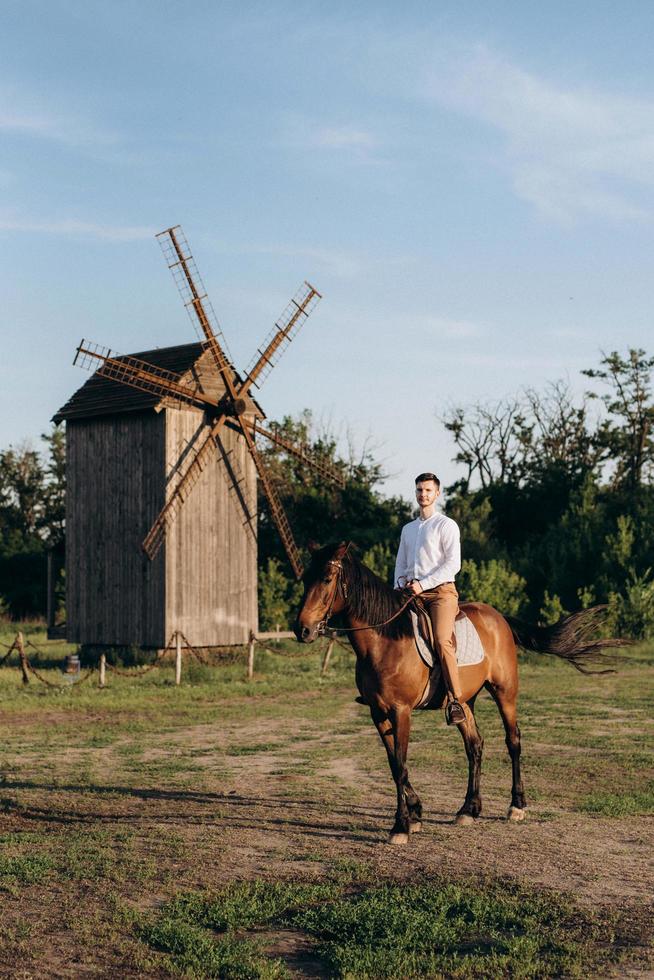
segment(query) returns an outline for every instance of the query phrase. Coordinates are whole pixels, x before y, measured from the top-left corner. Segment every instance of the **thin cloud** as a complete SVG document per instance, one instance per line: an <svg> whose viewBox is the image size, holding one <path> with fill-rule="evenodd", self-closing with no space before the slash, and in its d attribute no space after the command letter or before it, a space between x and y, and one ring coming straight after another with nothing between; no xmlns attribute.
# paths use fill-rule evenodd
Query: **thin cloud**
<svg viewBox="0 0 654 980"><path fill-rule="evenodd" d="M5 112L0 112L0 131L7 132L21 133L48 138L52 138L57 135L55 121L44 116Z"/></svg>
<svg viewBox="0 0 654 980"><path fill-rule="evenodd" d="M424 313L416 314L402 314L398 317L393 319L394 329L399 330L403 337L411 337L419 339L424 342L436 339L465 339L476 338L487 334L489 328L486 324L474 321Z"/></svg>
<svg viewBox="0 0 654 980"><path fill-rule="evenodd" d="M387 166L388 162L382 154L382 140L371 128L351 122L341 122L316 124L313 120L299 114L287 114L280 124L278 138L283 145L296 151L307 152L313 159L327 164L332 168L336 155L340 164L362 165L372 167Z"/></svg>
<svg viewBox="0 0 654 980"><path fill-rule="evenodd" d="M40 108L35 111L25 106L25 98L19 94L2 90L0 94L0 133L49 141L75 147L102 146L113 146L121 142L119 135L71 115ZM7 105L12 105L13 109L8 109Z"/></svg>
<svg viewBox="0 0 654 980"><path fill-rule="evenodd" d="M364 275L374 269L398 269L405 268L416 259L407 255L387 256L372 256L368 253L301 245L275 244L247 245L237 250L242 254L257 255L269 255L299 259L313 267L317 267L338 279L353 279ZM236 251L236 247L231 245L228 250L232 254Z"/></svg>
<svg viewBox="0 0 654 980"><path fill-rule="evenodd" d="M155 229L144 226L118 226L67 219L47 222L22 219L0 218L0 231L11 232L44 234L68 237L77 237L114 242L125 242L152 238L156 233Z"/></svg>
<svg viewBox="0 0 654 980"><path fill-rule="evenodd" d="M501 163L511 175L515 193L547 217L568 221L586 215L598 215L619 220L635 220L651 216L654 208L641 204L642 193L654 191L654 100L631 99L587 88L563 87L526 71L481 47L429 74L428 95L445 107L466 113L498 131L503 138Z"/></svg>
<svg viewBox="0 0 654 980"><path fill-rule="evenodd" d="M317 130L313 136L313 144L318 147L338 149L349 148L370 150L377 145L377 141L371 132L365 130L347 126L341 127L324 127Z"/></svg>

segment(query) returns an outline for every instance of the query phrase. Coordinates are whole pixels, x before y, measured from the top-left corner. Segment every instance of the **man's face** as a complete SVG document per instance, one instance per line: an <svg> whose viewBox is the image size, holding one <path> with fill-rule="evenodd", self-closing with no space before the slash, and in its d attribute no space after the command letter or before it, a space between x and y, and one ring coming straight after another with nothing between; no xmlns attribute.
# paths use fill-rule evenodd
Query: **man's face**
<svg viewBox="0 0 654 980"><path fill-rule="evenodd" d="M440 491L435 482L430 480L430 481L419 482L416 486L416 498L419 506L424 509L435 502L439 495Z"/></svg>

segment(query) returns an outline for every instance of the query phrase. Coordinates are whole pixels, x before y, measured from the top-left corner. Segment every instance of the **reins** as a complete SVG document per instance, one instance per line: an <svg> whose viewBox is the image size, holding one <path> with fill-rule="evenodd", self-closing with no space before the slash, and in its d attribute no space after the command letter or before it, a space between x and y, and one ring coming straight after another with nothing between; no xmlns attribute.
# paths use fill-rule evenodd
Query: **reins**
<svg viewBox="0 0 654 980"><path fill-rule="evenodd" d="M393 615L381 623L364 626L345 628L333 628L328 626L328 622L331 617L333 606L340 585L344 600L348 599L347 584L342 580L343 564L341 559L331 559L326 564L337 568L337 581L326 616L318 625L317 631L318 635L327 635L328 630L331 637L346 633L380 629L388 625L400 616L416 599L416 595L411 595Z"/></svg>

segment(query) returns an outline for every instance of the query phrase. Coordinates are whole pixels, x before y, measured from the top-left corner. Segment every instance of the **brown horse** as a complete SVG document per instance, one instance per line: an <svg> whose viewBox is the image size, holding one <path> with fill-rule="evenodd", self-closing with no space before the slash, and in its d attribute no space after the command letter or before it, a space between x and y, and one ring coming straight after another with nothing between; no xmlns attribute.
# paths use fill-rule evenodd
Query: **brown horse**
<svg viewBox="0 0 654 980"><path fill-rule="evenodd" d="M304 577L305 590L294 630L299 641L309 644L325 631L331 615L342 614L356 657L356 684L386 749L397 792L397 810L389 841L406 844L410 833L421 830L422 804L408 779L407 754L413 708L443 708L447 693L441 679L430 689L430 673L417 652L409 611L401 611L407 597L392 589L350 553L350 545L344 543L323 547L312 546L312 561ZM520 733L517 722L518 669L516 643L527 650L557 655L587 673L586 664L601 656L602 647L621 645L619 641L588 638L596 628L601 607L583 610L550 627L531 626L503 616L488 604L465 601L460 609L469 617L479 634L485 655L480 664L459 667L466 721L459 726L470 766L466 798L455 819L456 824L471 824L481 813L480 778L483 742L474 717L475 699L484 687L497 704L505 729L507 746L512 764L512 789L508 820L524 820L526 803L520 769ZM426 704L423 699L427 690L434 690Z"/></svg>

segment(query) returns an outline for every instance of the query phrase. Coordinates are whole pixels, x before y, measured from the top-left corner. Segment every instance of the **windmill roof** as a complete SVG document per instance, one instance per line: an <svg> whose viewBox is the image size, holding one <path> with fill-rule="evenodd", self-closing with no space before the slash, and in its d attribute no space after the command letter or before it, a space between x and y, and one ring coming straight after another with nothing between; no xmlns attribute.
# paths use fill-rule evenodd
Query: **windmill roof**
<svg viewBox="0 0 654 980"><path fill-rule="evenodd" d="M99 376L96 371L53 416L54 422L134 412L156 407L167 400L159 395L140 390L118 381ZM181 375L191 370L206 352L202 343L193 343L139 352L129 355L153 365ZM218 375L217 380L222 385Z"/></svg>
<svg viewBox="0 0 654 980"><path fill-rule="evenodd" d="M161 396L134 388L120 382L102 377L95 372L52 417L55 424L63 420L124 413L134 411L139 411L157 406L162 400ZM131 355L156 366L181 374L190 369L204 352L201 343L194 343L140 352Z"/></svg>

